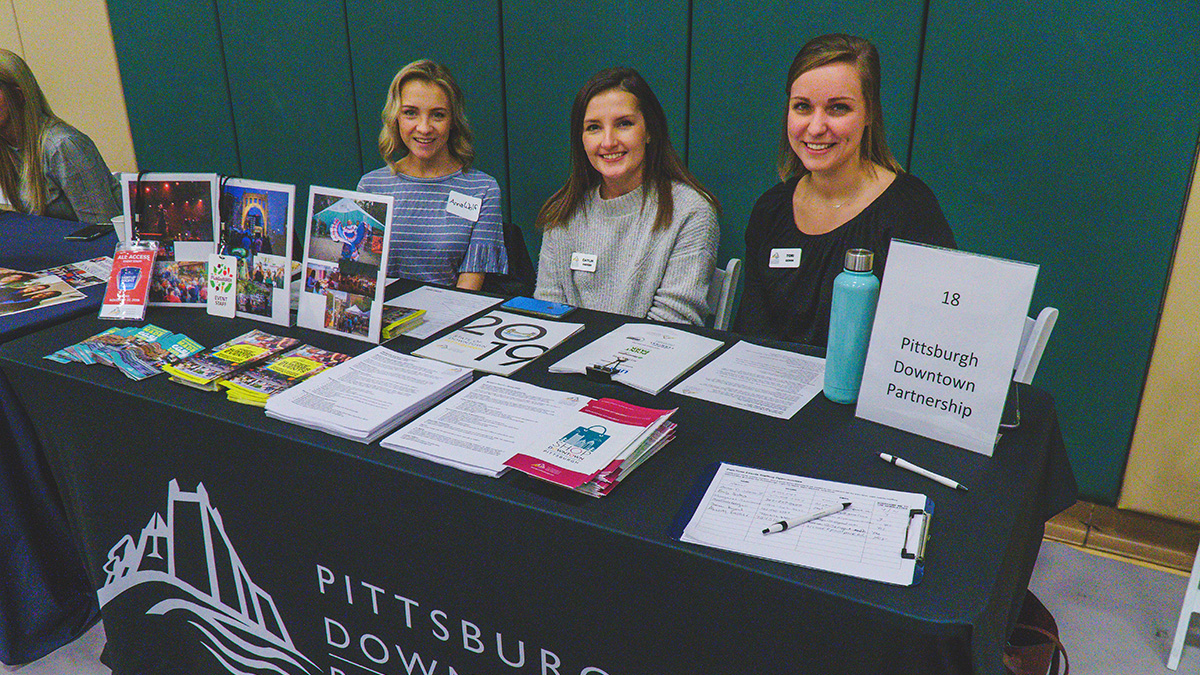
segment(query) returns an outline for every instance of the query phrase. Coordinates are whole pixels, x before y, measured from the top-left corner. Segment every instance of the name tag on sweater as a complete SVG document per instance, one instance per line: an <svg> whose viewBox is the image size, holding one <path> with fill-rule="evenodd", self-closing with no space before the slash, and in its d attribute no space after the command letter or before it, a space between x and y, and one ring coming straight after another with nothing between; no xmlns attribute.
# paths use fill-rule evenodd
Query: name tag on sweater
<svg viewBox="0 0 1200 675"><path fill-rule="evenodd" d="M769 261L769 268L798 268L800 264L801 252L801 248L776 248L771 250Z"/></svg>
<svg viewBox="0 0 1200 675"><path fill-rule="evenodd" d="M447 213L467 219L473 222L477 222L481 211L482 202L481 198L468 195L452 190L449 194L446 209Z"/></svg>
<svg viewBox="0 0 1200 675"><path fill-rule="evenodd" d="M597 255L593 254L588 254L577 252L572 252L570 269L574 271L595 272L597 268Z"/></svg>

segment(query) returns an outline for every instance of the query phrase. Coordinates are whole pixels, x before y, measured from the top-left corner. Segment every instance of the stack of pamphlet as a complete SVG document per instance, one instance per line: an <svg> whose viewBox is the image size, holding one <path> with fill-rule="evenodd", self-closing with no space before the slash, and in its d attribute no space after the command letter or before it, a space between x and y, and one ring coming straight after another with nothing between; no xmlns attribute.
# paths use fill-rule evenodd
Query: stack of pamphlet
<svg viewBox="0 0 1200 675"><path fill-rule="evenodd" d="M215 347L206 350L176 364L163 366L163 370L171 375L170 379L175 382L208 391L219 390L218 382L245 370L297 345L299 341L293 338L272 335L256 329Z"/></svg>
<svg viewBox="0 0 1200 675"><path fill-rule="evenodd" d="M130 379L140 380L159 374L166 365L189 357L201 351L203 347L187 336L149 324L143 327L111 328L74 345L69 346L45 357L60 363L78 362L89 365L97 363L117 368Z"/></svg>
<svg viewBox="0 0 1200 675"><path fill-rule="evenodd" d="M390 340L413 329L425 322L426 310L395 306L384 305L383 310L383 320L382 337L384 341Z"/></svg>
<svg viewBox="0 0 1200 675"><path fill-rule="evenodd" d="M596 497L606 495L615 485L672 438L675 425L667 420L674 410L653 410L610 399L595 400L576 394L556 391L495 376L484 377L381 442L381 446L471 472L496 477L513 468Z"/></svg>
<svg viewBox="0 0 1200 675"><path fill-rule="evenodd" d="M322 371L346 361L351 357L346 354L324 350L308 345L302 345L292 350L276 356L261 365L242 372L228 379L219 382L220 386L227 388L227 396L230 401L264 408L269 398Z"/></svg>
<svg viewBox="0 0 1200 675"><path fill-rule="evenodd" d="M369 444L391 429L424 411L470 382L474 373L471 369L401 354L384 347L377 347L334 367L326 370L269 398L265 406L267 416Z"/></svg>
<svg viewBox="0 0 1200 675"><path fill-rule="evenodd" d="M529 445L533 450L517 454L506 461L505 465L535 477L596 497L605 496L634 469L674 438L675 425L667 420L676 410L656 410L633 405L613 399L598 399L589 402L576 413L563 419L560 428L570 429L547 445Z"/></svg>
<svg viewBox="0 0 1200 675"><path fill-rule="evenodd" d="M627 323L568 355L548 368L550 373L586 373L589 368L601 368L610 373L611 380L656 395L721 346L721 341L658 324Z"/></svg>

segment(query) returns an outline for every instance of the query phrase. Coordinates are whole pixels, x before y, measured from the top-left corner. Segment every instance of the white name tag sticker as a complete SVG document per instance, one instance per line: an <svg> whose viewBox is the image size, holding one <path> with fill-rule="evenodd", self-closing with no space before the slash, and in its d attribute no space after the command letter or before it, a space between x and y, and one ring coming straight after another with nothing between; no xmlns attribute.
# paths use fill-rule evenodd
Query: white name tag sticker
<svg viewBox="0 0 1200 675"><path fill-rule="evenodd" d="M473 222L478 222L479 217L482 205L482 199L468 195L452 190L449 194L446 209L447 213L464 218Z"/></svg>
<svg viewBox="0 0 1200 675"><path fill-rule="evenodd" d="M577 252L572 252L570 269L576 271L591 272L595 272L597 268L597 256L594 254L588 254Z"/></svg>
<svg viewBox="0 0 1200 675"><path fill-rule="evenodd" d="M802 248L776 248L771 250L768 264L770 268L798 268L800 264Z"/></svg>

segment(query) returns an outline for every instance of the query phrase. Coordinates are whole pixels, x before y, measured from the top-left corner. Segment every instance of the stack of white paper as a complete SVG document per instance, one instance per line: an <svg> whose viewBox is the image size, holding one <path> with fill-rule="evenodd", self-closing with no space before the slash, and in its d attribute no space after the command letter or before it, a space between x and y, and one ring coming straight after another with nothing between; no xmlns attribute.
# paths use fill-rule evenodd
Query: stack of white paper
<svg viewBox="0 0 1200 675"><path fill-rule="evenodd" d="M474 473L496 477L507 471L505 461L530 444L530 437L554 426L555 419L580 408L588 399L581 395L551 390L497 376L485 376L380 442L381 446Z"/></svg>
<svg viewBox="0 0 1200 675"><path fill-rule="evenodd" d="M377 347L367 352L268 399L265 413L271 417L353 440L369 443L471 382L473 372L469 369L397 353L385 347Z"/></svg>
<svg viewBox="0 0 1200 675"><path fill-rule="evenodd" d="M708 338L658 324L628 323L562 359L548 368L551 373L585 373L589 366L609 366L615 371L612 380L651 394L657 394L722 345L721 341Z"/></svg>
<svg viewBox="0 0 1200 675"><path fill-rule="evenodd" d="M825 359L756 345L741 341L721 354L675 387L670 391L692 397L788 420L822 390Z"/></svg>

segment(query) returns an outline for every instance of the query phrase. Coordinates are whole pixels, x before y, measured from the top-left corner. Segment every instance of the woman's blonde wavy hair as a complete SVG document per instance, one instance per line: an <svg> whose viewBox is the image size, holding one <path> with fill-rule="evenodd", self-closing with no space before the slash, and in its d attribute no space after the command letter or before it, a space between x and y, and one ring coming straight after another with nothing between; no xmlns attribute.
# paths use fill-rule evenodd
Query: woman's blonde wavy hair
<svg viewBox="0 0 1200 675"><path fill-rule="evenodd" d="M432 60L422 59L405 65L395 76L390 85L387 98L381 115L382 127L378 140L380 154L385 163L395 172L399 172L398 161L409 153L401 138L398 123L401 104L401 92L405 84L413 80L420 80L439 86L445 93L450 105L451 124L447 147L450 155L461 164L464 172L469 169L475 157L473 146L473 134L465 112L465 100L462 92L448 69Z"/></svg>

